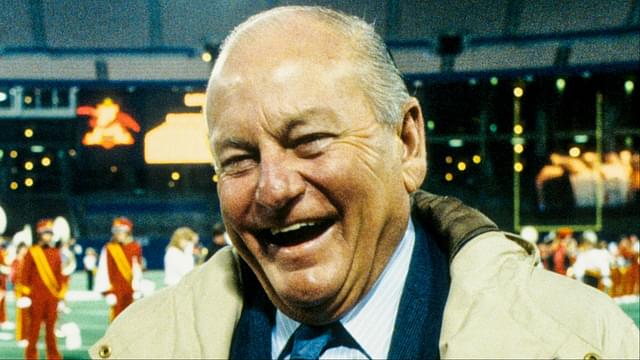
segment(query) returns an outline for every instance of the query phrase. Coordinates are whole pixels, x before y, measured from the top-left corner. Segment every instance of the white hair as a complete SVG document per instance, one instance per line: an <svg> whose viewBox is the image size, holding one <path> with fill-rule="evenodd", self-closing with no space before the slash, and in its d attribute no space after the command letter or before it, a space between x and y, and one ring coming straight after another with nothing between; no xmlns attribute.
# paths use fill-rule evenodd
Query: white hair
<svg viewBox="0 0 640 360"><path fill-rule="evenodd" d="M393 126L402 121L402 108L410 97L407 88L382 39L375 31L373 26L357 17L324 7L316 6L284 6L274 8L252 16L235 28L224 40L220 49L220 55L213 70L214 74L218 66L227 55L228 51L241 35L246 33L257 23L267 19L278 19L279 15L284 14L307 15L328 25L351 42L356 69L360 69L356 75L364 92L371 104L376 120L384 124Z"/></svg>

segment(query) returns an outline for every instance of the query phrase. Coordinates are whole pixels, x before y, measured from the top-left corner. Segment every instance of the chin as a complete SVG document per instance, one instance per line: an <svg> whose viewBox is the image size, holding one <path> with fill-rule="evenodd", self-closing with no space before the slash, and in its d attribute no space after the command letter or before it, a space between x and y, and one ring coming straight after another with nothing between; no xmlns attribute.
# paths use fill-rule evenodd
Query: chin
<svg viewBox="0 0 640 360"><path fill-rule="evenodd" d="M288 308L295 312L293 316L297 318L303 317L304 320L308 320L306 316L311 316L315 317L322 313L322 318L330 315L330 309L334 307L336 303L340 286L333 286L336 284L329 284L325 282L322 286L318 286L298 281L291 281L284 287L275 290L277 293L277 298L283 303L284 308Z"/></svg>
<svg viewBox="0 0 640 360"><path fill-rule="evenodd" d="M334 297L334 294L326 294L325 292L318 289L293 289L289 291L280 292L280 297L284 302L293 307L300 308L312 308L320 306Z"/></svg>

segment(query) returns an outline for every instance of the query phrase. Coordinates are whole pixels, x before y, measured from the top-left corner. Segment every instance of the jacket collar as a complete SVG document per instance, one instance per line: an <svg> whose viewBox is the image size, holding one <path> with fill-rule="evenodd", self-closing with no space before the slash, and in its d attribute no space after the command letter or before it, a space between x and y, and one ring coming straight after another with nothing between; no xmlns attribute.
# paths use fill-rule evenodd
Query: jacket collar
<svg viewBox="0 0 640 360"><path fill-rule="evenodd" d="M437 237L440 246L448 255L449 262L452 262L454 258L465 245L472 239L484 233L495 231L499 231L497 225L487 217L476 209L466 206L457 198L445 196L440 196L424 191L418 191L412 194L412 206L415 217L421 222L425 229L430 229Z"/></svg>

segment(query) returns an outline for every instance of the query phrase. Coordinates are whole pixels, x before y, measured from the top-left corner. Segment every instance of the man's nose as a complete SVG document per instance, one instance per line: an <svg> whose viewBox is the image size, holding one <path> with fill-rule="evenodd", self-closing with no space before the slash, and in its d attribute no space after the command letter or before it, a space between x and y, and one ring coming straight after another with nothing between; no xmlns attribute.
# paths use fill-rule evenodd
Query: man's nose
<svg viewBox="0 0 640 360"><path fill-rule="evenodd" d="M290 167L286 160L278 158L268 159L263 158L260 165L260 177L256 192L256 202L263 207L267 209L276 211L282 209L299 196L305 192L305 184L304 180L299 173Z"/></svg>

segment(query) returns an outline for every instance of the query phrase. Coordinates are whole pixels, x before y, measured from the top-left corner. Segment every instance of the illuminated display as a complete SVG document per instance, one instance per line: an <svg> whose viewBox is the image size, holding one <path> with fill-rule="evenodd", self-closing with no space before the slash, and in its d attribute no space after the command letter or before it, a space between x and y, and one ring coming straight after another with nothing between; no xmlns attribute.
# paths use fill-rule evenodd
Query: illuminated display
<svg viewBox="0 0 640 360"><path fill-rule="evenodd" d="M196 92L194 93L189 93L185 94L184 99L184 104L189 107L203 107L206 101L206 97L205 93L200 92Z"/></svg>
<svg viewBox="0 0 640 360"><path fill-rule="evenodd" d="M213 160L209 148L207 136L207 129L202 113L170 113L166 115L165 122L147 132L144 141L144 158L146 163L151 164L188 164L205 163L212 164Z"/></svg>
<svg viewBox="0 0 640 360"><path fill-rule="evenodd" d="M82 106L77 109L77 115L90 116L89 123L90 129L83 137L82 141L83 145L92 146L101 146L106 149L110 149L117 145L131 145L136 142L130 131L136 132L140 132L140 126L130 115L124 112L120 111L120 106L112 101L110 98L105 98L97 107L87 106Z"/></svg>

